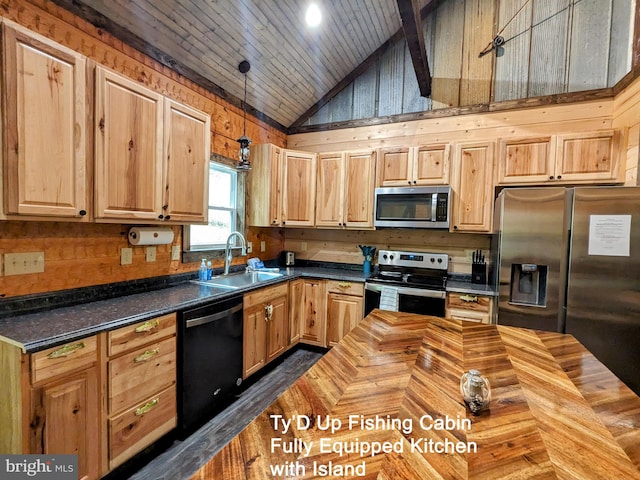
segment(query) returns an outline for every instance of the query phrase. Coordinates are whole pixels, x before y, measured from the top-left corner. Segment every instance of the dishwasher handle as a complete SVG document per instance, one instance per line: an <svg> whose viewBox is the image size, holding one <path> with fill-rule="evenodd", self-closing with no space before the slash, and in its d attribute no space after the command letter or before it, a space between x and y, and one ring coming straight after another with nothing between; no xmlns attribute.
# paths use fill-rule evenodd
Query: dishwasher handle
<svg viewBox="0 0 640 480"><path fill-rule="evenodd" d="M188 320L185 323L185 327L189 328L206 324L216 321L238 312L242 310L243 304L241 303L231 308L217 313L209 315Z"/></svg>

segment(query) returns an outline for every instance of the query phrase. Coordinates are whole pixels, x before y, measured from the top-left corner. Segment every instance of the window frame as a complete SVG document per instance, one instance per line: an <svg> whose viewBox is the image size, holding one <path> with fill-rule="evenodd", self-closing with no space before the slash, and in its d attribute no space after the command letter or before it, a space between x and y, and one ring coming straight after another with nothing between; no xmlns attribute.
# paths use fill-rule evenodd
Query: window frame
<svg viewBox="0 0 640 480"><path fill-rule="evenodd" d="M236 162L226 157L218 155L212 154L210 160L210 167L215 166L222 167L222 169L232 171L236 176L236 181L232 188L231 194L235 193L236 203L235 208L221 207L213 207L215 210L235 212L235 230L241 232L246 237L246 229L245 208L246 198L245 194L246 184L246 172L234 169ZM192 225L183 225L183 252L182 259L183 263L195 262L199 261L203 258L210 259L224 258L225 244L213 244L207 245L202 248L195 248L191 245L190 236ZM242 247L234 245L238 238L234 238L234 242L232 245L232 251L240 251ZM207 220L209 217L209 211L212 207L207 200Z"/></svg>

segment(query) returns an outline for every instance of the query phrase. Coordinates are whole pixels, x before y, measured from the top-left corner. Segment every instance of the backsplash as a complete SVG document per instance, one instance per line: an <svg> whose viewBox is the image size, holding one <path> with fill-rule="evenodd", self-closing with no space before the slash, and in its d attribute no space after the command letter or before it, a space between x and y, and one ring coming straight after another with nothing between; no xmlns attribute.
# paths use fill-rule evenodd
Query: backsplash
<svg viewBox="0 0 640 480"><path fill-rule="evenodd" d="M8 221L1 223L0 254L26 252L44 252L45 262L44 273L5 276L4 263L0 280L0 298L70 289L196 271L200 262L183 263L171 259L171 245L157 245L156 262L146 262L144 246L131 246L126 238L130 225L112 224L90 224L51 222L30 222ZM258 256L264 259L275 258L283 248L283 238L280 230L271 228L250 228L247 232L247 240L253 243L255 251L248 256ZM120 250L124 247L131 247L133 251L133 261L131 265L120 265ZM174 233L173 245L182 245L182 226L172 226ZM247 257L234 257L233 265L246 263ZM223 260L212 260L214 268L222 268ZM259 252L260 241L265 241L266 252Z"/></svg>

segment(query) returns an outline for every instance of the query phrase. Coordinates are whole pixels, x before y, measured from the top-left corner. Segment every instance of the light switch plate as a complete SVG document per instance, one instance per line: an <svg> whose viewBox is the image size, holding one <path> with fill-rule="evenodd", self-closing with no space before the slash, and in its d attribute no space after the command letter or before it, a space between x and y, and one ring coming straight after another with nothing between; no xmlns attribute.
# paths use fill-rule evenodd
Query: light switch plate
<svg viewBox="0 0 640 480"><path fill-rule="evenodd" d="M175 261L180 260L181 253L181 249L179 245L173 245L171 249L171 260Z"/></svg>
<svg viewBox="0 0 640 480"><path fill-rule="evenodd" d="M156 251L157 247L153 246L147 246L149 247L145 247L145 253L146 261L149 262L155 262L156 260Z"/></svg>
<svg viewBox="0 0 640 480"><path fill-rule="evenodd" d="M306 241L302 241L300 245L301 252L302 251L306 251L307 249L307 243Z"/></svg>
<svg viewBox="0 0 640 480"><path fill-rule="evenodd" d="M132 248L126 247L125 248L121 248L121 265L128 265L132 264Z"/></svg>
<svg viewBox="0 0 640 480"><path fill-rule="evenodd" d="M5 276L35 273L40 273L44 272L44 252L29 252L27 253L8 253L4 255L5 272Z"/></svg>
<svg viewBox="0 0 640 480"><path fill-rule="evenodd" d="M265 241L261 241L261 242L260 246L261 245L260 249L261 247L261 252L264 252L266 249L266 243Z"/></svg>

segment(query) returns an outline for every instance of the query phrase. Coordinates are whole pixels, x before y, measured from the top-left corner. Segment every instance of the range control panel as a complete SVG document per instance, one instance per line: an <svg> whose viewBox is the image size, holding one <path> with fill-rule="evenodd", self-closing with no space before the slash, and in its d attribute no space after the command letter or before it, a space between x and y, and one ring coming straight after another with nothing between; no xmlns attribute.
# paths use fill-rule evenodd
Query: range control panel
<svg viewBox="0 0 640 480"><path fill-rule="evenodd" d="M408 267L430 269L448 270L448 255L444 254L423 252L412 252L400 251L380 250L378 253L378 264L381 266L387 266Z"/></svg>

